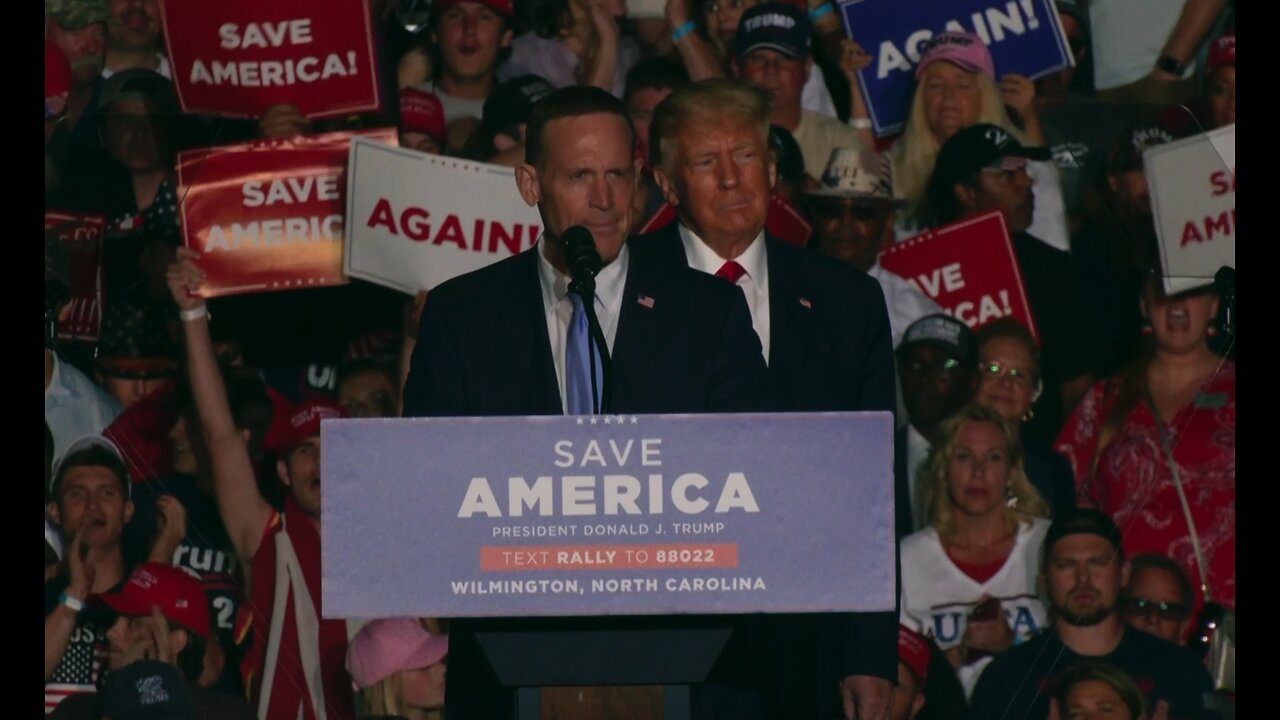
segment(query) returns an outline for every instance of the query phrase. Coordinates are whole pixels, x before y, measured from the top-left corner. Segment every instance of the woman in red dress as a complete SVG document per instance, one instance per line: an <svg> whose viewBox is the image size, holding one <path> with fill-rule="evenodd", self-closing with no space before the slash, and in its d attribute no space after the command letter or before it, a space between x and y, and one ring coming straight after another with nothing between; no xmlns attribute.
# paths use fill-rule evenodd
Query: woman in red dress
<svg viewBox="0 0 1280 720"><path fill-rule="evenodd" d="M1163 430L1172 451L1203 552L1210 598L1234 610L1235 592L1235 364L1213 353L1208 346L1220 300L1211 288L1167 297L1157 277L1150 279L1145 287L1141 305L1148 342L1140 358L1122 373L1096 384L1083 398L1054 445L1073 465L1080 503L1093 505L1111 515L1122 530L1125 554L1158 553L1175 559L1198 588L1203 584L1191 536L1159 433ZM1196 592L1195 613L1205 600L1202 588Z"/></svg>

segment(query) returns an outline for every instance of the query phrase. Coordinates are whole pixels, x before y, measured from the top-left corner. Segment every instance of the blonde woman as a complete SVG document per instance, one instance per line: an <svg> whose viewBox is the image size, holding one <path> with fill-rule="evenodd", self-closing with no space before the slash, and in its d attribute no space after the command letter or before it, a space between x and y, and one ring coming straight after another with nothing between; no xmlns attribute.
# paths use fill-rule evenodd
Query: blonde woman
<svg viewBox="0 0 1280 720"><path fill-rule="evenodd" d="M386 720L440 720L445 698L446 659L448 651L448 638L444 635L433 635L413 619L397 618L375 620L365 624L350 642L347 655L347 668L362 693L366 718L380 718Z"/></svg>
<svg viewBox="0 0 1280 720"><path fill-rule="evenodd" d="M925 229L926 219L920 216L921 205L942 144L959 130L982 122L1002 127L1024 145L1045 145L1036 106L1034 83L1022 75L1007 74L997 83L992 56L977 35L961 32L947 32L936 36L923 47L921 60L916 69L917 83L906 126L893 148L895 192L907 201L906 211L898 214L896 230L899 240ZM1034 181L1036 210L1030 233L1063 251L1070 250L1060 178L1052 162L1032 163L1027 170ZM1021 120L1026 131L1018 128L1006 110L1007 105Z"/></svg>
<svg viewBox="0 0 1280 720"><path fill-rule="evenodd" d="M900 550L902 573L902 615L932 636L957 670L968 694L989 658L1031 637L1046 625L1047 615L1036 589L1042 543L1049 526L1047 505L1027 479L1022 466L1020 446L1011 426L995 411L973 403L942 423L938 441L921 471L921 483L929 516L930 526L903 539Z"/></svg>

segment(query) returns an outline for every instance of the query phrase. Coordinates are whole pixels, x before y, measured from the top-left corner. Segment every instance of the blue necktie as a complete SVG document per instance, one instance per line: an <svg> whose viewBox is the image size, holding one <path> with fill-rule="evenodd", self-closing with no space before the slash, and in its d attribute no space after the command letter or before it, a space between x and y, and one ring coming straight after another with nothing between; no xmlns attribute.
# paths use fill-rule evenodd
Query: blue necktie
<svg viewBox="0 0 1280 720"><path fill-rule="evenodd" d="M582 298L576 293L570 292L568 297L573 307L573 312L569 326L566 351L566 386L567 412L571 415L592 415L599 411L593 400L590 362L594 361L597 390L598 394L603 395L603 375L600 356L596 347L588 345L589 330L586 312Z"/></svg>

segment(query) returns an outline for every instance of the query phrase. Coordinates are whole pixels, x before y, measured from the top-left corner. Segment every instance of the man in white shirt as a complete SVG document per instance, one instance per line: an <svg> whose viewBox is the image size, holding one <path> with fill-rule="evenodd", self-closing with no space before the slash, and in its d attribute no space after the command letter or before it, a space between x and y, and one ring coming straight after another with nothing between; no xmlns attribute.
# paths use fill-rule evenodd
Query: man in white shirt
<svg viewBox="0 0 1280 720"><path fill-rule="evenodd" d="M920 318L942 311L937 304L901 277L885 270L878 264L878 254L893 243L891 231L895 210L905 203L892 195L892 166L889 158L873 151L861 151L851 148L841 148L833 151L819 182L819 187L807 193L806 198L814 223L813 245L820 252L864 272L878 281L885 298L895 348L900 344L907 327Z"/></svg>
<svg viewBox="0 0 1280 720"><path fill-rule="evenodd" d="M434 64L436 68L433 80L417 87L421 90L434 93L443 104L446 125L465 118L482 119L485 101L496 86L496 70L513 38L512 23L514 10L510 0L438 0L431 6L430 39L435 50Z"/></svg>
<svg viewBox="0 0 1280 720"><path fill-rule="evenodd" d="M676 89L657 109L651 131L651 164L666 201L675 207L678 221L634 241L636 247L656 246L673 269L688 266L720 278L743 290L769 369L774 395L773 410L785 412L893 410L894 378L889 324L882 293L868 276L813 252L781 242L764 232L771 191L776 181L776 164L768 145L771 103L769 94L753 84L715 78ZM767 617L761 621L768 672L758 685L771 704L771 716L828 718L843 709L847 720L879 718L888 705L897 672L895 652L897 614L871 612ZM748 22L757 6L746 13L743 28L750 33Z"/></svg>
<svg viewBox="0 0 1280 720"><path fill-rule="evenodd" d="M773 101L771 121L792 133L803 153L806 167L811 174L824 165L834 149L841 147L861 148L861 141L856 130L834 118L804 109L802 103L805 85L809 77L821 71L814 68L811 46L811 25L805 13L794 6L779 2L767 2L748 9L743 15L735 38L733 67L735 76L756 85L770 94Z"/></svg>
<svg viewBox="0 0 1280 720"><path fill-rule="evenodd" d="M601 409L584 374L592 352L582 335L586 307L578 293L570 293L565 235L576 225L590 232L603 266L595 277L594 308L611 357L611 412L648 413L763 411L768 407L767 372L741 291L714 278L656 261L653 247L626 242L640 168L634 155L636 137L623 103L606 91L590 86L571 86L554 92L536 106L527 128L526 162L516 170L517 186L525 202L538 206L545 230L534 248L433 288L425 306L404 392L404 416L547 415L592 414ZM452 718L510 717L514 701L474 654L451 653L446 713ZM451 646L466 647L480 630L547 629L547 619L456 619L450 628ZM635 628L632 618L609 620L619 628Z"/></svg>

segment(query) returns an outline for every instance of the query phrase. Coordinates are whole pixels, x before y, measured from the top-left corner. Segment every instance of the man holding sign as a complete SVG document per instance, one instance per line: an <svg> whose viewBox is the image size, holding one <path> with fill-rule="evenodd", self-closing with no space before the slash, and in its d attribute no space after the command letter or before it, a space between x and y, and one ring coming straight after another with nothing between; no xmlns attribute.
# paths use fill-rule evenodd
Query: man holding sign
<svg viewBox="0 0 1280 720"><path fill-rule="evenodd" d="M1024 429L1024 441L1041 447L1053 439L1064 417L1091 383L1100 360L1100 349L1091 339L1087 319L1100 317L1102 311L1093 307L1092 295L1085 290L1074 260L1068 253L1054 249L1028 233L1035 207L1031 178L1027 174L1028 161L1049 159L1047 148L1025 147L1002 128L989 124L978 124L959 131L943 145L928 190L928 203L936 226L998 210L1003 214L1022 275L1032 314L1043 345L1045 392L1036 418Z"/></svg>
<svg viewBox="0 0 1280 720"><path fill-rule="evenodd" d="M604 266L596 277L594 308L612 357L612 412L641 413L761 411L767 407L767 376L741 291L687 269L673 271L658 260L650 246L626 243L641 164L635 158L635 133L623 104L607 92L587 85L559 89L536 106L527 128L526 161L515 174L523 200L539 208L545 230L534 249L449 281L432 290L424 310L404 392L404 416L446 416L598 414L593 397L584 303L568 291L568 266L564 235L572 227L589 230ZM513 698L493 681L473 638L476 631L502 629L540 630L552 626L549 619L456 620L451 628L448 716L485 718L509 715ZM597 378L602 364L595 356Z"/></svg>

